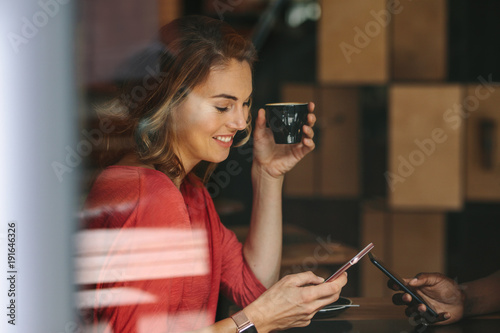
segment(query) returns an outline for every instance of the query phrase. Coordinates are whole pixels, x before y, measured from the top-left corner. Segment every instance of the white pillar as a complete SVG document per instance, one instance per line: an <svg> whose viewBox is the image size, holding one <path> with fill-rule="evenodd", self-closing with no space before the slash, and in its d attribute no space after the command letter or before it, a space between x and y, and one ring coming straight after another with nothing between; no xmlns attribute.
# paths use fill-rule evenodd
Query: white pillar
<svg viewBox="0 0 500 333"><path fill-rule="evenodd" d="M77 143L77 105L75 75L75 0L0 0L0 269L0 332L23 332L57 333L78 331L74 318L72 284L72 246L71 235L76 226L76 205L78 162L62 177L57 176L52 164L57 161L66 165L67 146L75 150ZM8 230L8 223L15 224L16 243L9 246L9 238L14 234L14 230ZM15 248L14 262L10 268L7 260L7 252ZM9 324L12 319L11 313L15 313L15 325ZM15 312L7 307L15 303ZM8 292L13 289L14 295Z"/></svg>

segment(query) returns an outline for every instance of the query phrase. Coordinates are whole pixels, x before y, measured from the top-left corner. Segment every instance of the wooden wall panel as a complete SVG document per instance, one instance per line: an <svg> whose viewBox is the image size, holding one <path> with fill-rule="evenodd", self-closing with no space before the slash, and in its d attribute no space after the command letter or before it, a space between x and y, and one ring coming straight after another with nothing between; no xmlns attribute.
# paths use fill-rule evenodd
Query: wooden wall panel
<svg viewBox="0 0 500 333"><path fill-rule="evenodd" d="M339 87L325 86L319 88L319 96L318 109L321 113L318 120L320 128L320 141L317 147L320 157L320 175L319 194L328 197L357 197L360 193L360 148L359 89L355 87Z"/></svg>
<svg viewBox="0 0 500 333"><path fill-rule="evenodd" d="M317 75L319 83L385 83L388 78L388 42L387 23L379 15L387 10L386 0L358 0L354 1L336 0L321 0L322 16L319 23L318 48L318 71Z"/></svg>
<svg viewBox="0 0 500 333"><path fill-rule="evenodd" d="M420 0L416 1L405 1L398 14L393 15L392 40L392 76L393 80L436 80L444 81L447 77L447 20L447 0Z"/></svg>
<svg viewBox="0 0 500 333"><path fill-rule="evenodd" d="M418 272L441 272L446 273L445 269L446 255L445 249L446 239L446 222L445 213L411 212L396 212L379 204L374 206L371 202L364 204L361 231L362 244L373 242L375 246L372 252L392 270L399 275L407 278L415 276ZM394 293L387 286L388 278L381 272L367 259L363 259L362 263L361 286L361 296L368 297L380 297L389 296Z"/></svg>
<svg viewBox="0 0 500 333"><path fill-rule="evenodd" d="M387 180L390 206L394 208L419 209L452 210L460 209L463 202L463 125L454 127L451 118L453 114L461 112L463 90L461 86L455 85L399 85L391 86L389 101L389 170L385 175Z"/></svg>
<svg viewBox="0 0 500 333"><path fill-rule="evenodd" d="M160 27L181 16L182 14L182 0L158 0L158 7L159 23Z"/></svg>
<svg viewBox="0 0 500 333"><path fill-rule="evenodd" d="M479 85L469 86L464 101L466 112L464 116L455 118L456 121L466 121L466 195L467 200L476 201L500 201L500 113L498 109L500 104L500 85L486 84L488 85Z"/></svg>
<svg viewBox="0 0 500 333"><path fill-rule="evenodd" d="M306 156L290 171L285 175L284 186L284 194L290 196L299 197L303 196L307 197L314 196L317 191L318 179L317 181L318 167L318 156L317 149ZM294 84L285 84L282 89L282 98L281 102L307 102L316 100L316 89L314 85ZM315 109L316 115L322 110Z"/></svg>
<svg viewBox="0 0 500 333"><path fill-rule="evenodd" d="M360 194L360 141L358 88L329 86L286 84L282 89L282 102L298 102L313 101L316 105L315 113L317 118L316 129L316 149L302 160L297 166L285 176L284 193L291 196L312 196L354 198Z"/></svg>
<svg viewBox="0 0 500 333"><path fill-rule="evenodd" d="M411 277L420 272L445 272L445 242L446 238L445 217L445 213L391 213L392 236L392 267L400 276L407 277Z"/></svg>

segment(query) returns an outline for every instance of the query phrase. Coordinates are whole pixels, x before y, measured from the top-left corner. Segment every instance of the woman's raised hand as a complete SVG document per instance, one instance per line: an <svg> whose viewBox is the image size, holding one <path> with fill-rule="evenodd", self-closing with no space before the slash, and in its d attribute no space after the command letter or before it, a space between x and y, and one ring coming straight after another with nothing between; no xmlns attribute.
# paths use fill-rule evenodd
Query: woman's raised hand
<svg viewBox="0 0 500 333"><path fill-rule="evenodd" d="M255 124L254 137L254 163L258 163L262 170L274 177L280 177L293 168L304 156L316 147L313 141L314 133L312 128L316 122L316 118L313 112L315 107L314 103L308 102L309 113L307 119L307 124L303 126L303 137L300 143L294 144L275 144L272 131L266 127L265 110L260 108Z"/></svg>

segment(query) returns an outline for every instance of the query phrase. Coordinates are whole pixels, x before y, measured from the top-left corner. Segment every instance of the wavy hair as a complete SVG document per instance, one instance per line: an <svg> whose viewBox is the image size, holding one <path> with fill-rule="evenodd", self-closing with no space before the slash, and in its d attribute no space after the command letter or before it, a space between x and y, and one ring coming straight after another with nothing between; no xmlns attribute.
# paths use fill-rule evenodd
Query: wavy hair
<svg viewBox="0 0 500 333"><path fill-rule="evenodd" d="M172 113L186 98L195 86L204 83L213 68L223 68L233 59L247 62L251 68L256 58L256 51L251 42L240 35L225 22L202 16L186 16L170 22L159 30L159 42L153 55L155 66L148 65L146 61L136 62L134 66L144 73L144 68L148 73L139 79L130 80L123 84L119 96L98 110L98 116L107 118L113 125L115 130L104 140L106 147L101 151L100 164L104 167L118 162L125 154L134 152L142 163L154 165L156 169L164 173L171 179L187 176L175 149L177 143L175 125L172 120ZM217 165L213 163L203 162L196 166L192 171L206 182ZM250 113L246 128L236 137L241 139L234 146L240 146L248 141L251 130Z"/></svg>

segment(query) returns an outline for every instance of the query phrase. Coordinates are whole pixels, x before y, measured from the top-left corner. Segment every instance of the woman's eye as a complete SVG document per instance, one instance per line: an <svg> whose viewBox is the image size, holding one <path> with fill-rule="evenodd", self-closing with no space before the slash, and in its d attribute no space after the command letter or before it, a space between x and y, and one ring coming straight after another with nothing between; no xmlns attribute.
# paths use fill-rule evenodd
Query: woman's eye
<svg viewBox="0 0 500 333"><path fill-rule="evenodd" d="M228 110L230 108L228 107L216 107L218 106L214 107L220 112L224 112Z"/></svg>
<svg viewBox="0 0 500 333"><path fill-rule="evenodd" d="M252 102L252 101L250 98L248 101L243 103L243 106L250 107Z"/></svg>

